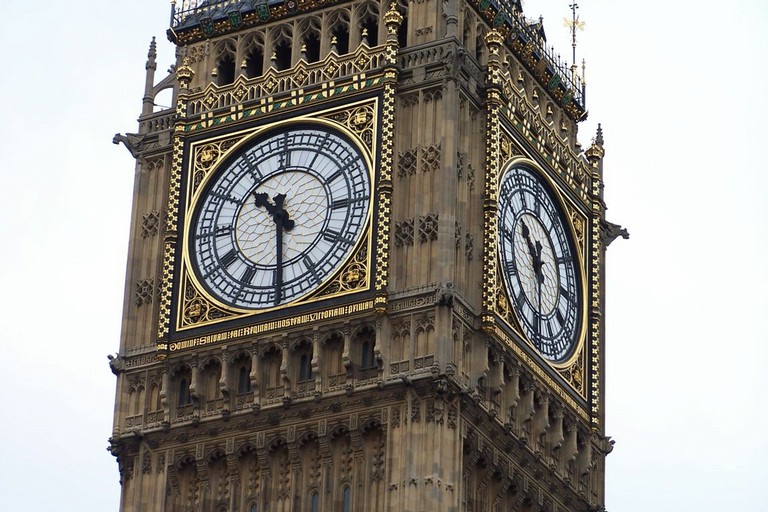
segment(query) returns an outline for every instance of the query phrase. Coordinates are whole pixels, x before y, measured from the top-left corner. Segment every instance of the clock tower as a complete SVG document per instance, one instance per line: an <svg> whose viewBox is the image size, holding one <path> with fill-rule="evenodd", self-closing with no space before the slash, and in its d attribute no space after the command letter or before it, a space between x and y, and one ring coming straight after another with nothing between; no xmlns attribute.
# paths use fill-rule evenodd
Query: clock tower
<svg viewBox="0 0 768 512"><path fill-rule="evenodd" d="M137 160L120 350L109 363L118 380L111 450L119 464L122 510L164 512L595 511L604 507L604 460L613 445L604 430L604 258L607 245L624 230L604 220L602 131L586 151L577 143L577 123L586 118L584 85L547 50L542 23L525 18L520 1L472 0L231 0L174 2L168 36L177 48L177 60L169 75L156 81L155 43L150 46L139 132L115 136ZM155 111L155 96L170 88L174 107Z"/></svg>

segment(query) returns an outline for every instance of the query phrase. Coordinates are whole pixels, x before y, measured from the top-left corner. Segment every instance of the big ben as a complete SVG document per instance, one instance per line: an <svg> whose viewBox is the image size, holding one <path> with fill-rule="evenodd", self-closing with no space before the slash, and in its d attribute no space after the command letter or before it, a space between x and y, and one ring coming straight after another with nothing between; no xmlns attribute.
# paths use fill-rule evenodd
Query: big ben
<svg viewBox="0 0 768 512"><path fill-rule="evenodd" d="M177 62L166 77L156 81L156 48L151 43L139 132L116 136L137 159L121 345L110 365L118 380L111 450L118 461L122 510L164 512L594 511L604 509L605 458L613 446L604 428L604 275L606 246L623 231L605 220L602 130L585 151L577 141L578 123L586 118L584 85L548 51L542 23L525 18L520 1L231 0L173 3L168 37L177 47ZM155 111L155 96L170 88L174 107Z"/></svg>

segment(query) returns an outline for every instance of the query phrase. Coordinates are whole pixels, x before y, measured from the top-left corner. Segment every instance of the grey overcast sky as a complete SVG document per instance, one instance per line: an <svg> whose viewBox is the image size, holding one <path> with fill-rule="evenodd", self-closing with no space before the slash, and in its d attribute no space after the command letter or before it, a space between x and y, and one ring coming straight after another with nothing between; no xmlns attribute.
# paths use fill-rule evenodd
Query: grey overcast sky
<svg viewBox="0 0 768 512"><path fill-rule="evenodd" d="M608 251L607 431L617 442L607 468L607 509L614 512L713 511L765 512L768 508L768 440L767 361L768 275L768 168L765 149L768 142L768 1L581 0L579 13L586 29L579 33L578 59L586 58L589 118L580 127L580 139L586 147L600 121L605 133L608 218L629 228L632 239L616 241ZM0 93L4 121L0 126L0 343L2 347L0 382L0 510L118 511L118 467L105 449L111 432L115 382L105 356L118 348L134 164L126 149L111 144L114 133L137 130L148 44L153 34L159 41L158 81L173 60L174 49L164 40L171 6L162 0L34 2L6 1L0 19L0 44L6 55ZM569 0L529 0L524 4L527 17L543 15L549 42L569 58L570 40L562 18L570 16Z"/></svg>

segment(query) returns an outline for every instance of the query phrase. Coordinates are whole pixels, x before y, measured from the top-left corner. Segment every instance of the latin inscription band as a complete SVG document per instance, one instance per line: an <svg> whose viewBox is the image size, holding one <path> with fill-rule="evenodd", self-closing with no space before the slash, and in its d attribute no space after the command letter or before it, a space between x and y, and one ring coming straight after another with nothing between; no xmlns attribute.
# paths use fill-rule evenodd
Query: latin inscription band
<svg viewBox="0 0 768 512"><path fill-rule="evenodd" d="M222 332L170 343L169 350L173 352L189 348L198 347L223 341L231 340L275 330L308 324L313 322L335 318L359 312L369 311L373 309L373 300L369 300L358 303L330 309L272 321Z"/></svg>

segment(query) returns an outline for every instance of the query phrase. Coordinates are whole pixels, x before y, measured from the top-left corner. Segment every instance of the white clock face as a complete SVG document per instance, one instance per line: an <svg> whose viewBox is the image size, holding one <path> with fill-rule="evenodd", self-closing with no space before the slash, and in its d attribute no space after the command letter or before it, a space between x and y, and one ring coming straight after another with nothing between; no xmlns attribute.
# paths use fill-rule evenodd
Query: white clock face
<svg viewBox="0 0 768 512"><path fill-rule="evenodd" d="M195 208L190 236L191 255L197 276L212 295L225 304L244 309L264 309L293 302L310 294L341 268L362 236L370 213L371 181L369 170L359 148L340 133L323 126L291 126L273 131L258 138L215 174Z"/></svg>
<svg viewBox="0 0 768 512"><path fill-rule="evenodd" d="M499 196L499 255L503 278L515 311L528 339L546 359L557 362L567 359L575 346L581 325L581 288L574 249L560 210L544 183L537 174L525 167L512 167L502 178Z"/></svg>

